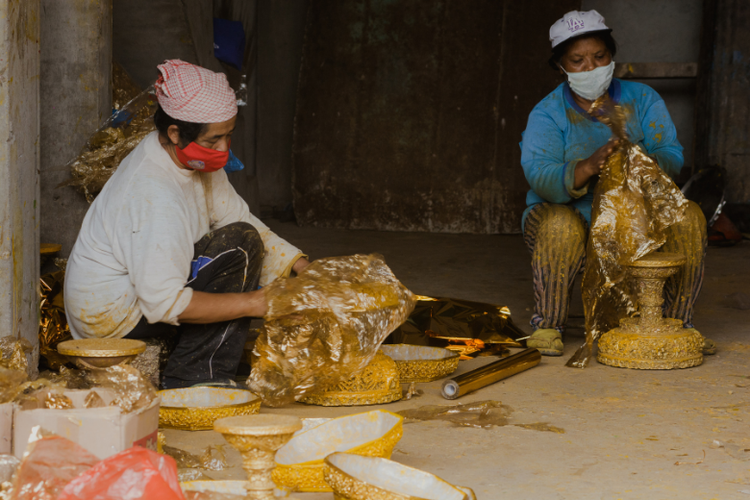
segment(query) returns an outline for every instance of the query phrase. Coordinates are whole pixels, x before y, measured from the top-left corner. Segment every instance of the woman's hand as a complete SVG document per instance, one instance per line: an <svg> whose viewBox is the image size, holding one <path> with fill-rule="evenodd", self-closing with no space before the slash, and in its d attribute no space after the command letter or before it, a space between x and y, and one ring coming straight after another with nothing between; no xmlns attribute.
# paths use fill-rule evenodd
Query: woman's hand
<svg viewBox="0 0 750 500"><path fill-rule="evenodd" d="M604 145L596 150L590 157L585 160L579 161L575 168L575 179L574 188L579 189L588 183L592 176L599 175L608 157L612 154L619 144L620 140L613 137Z"/></svg>

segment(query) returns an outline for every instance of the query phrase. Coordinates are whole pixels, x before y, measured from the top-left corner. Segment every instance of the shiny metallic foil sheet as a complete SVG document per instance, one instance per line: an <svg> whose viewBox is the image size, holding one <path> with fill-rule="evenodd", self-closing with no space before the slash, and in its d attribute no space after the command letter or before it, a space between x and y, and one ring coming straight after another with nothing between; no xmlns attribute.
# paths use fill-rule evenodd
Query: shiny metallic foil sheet
<svg viewBox="0 0 750 500"><path fill-rule="evenodd" d="M417 296L417 304L405 323L395 330L390 338L393 343L442 347L458 352L464 360L479 355L502 355L508 352L508 347L523 347L521 339L528 336L511 321L511 311L507 307L490 304L450 298L436 298L424 296Z"/></svg>
<svg viewBox="0 0 750 500"><path fill-rule="evenodd" d="M56 347L61 342L72 338L65 314L63 288L65 271L58 271L41 277L40 282L41 297L40 308L40 316L39 341L40 355L44 357L49 368L56 370L68 362L67 358L58 353Z"/></svg>
<svg viewBox="0 0 750 500"><path fill-rule="evenodd" d="M586 341L568 361L566 366L585 368L593 355L593 345L600 335L617 326L620 319L636 313L636 303L627 274L627 267L635 261L661 247L666 241L665 229L683 220L688 202L672 180L641 147L629 141L626 128L628 110L615 104L605 95L594 103L589 112L612 129L613 135L620 140L620 144L607 160L594 189L590 234L588 239L582 289L586 326Z"/></svg>

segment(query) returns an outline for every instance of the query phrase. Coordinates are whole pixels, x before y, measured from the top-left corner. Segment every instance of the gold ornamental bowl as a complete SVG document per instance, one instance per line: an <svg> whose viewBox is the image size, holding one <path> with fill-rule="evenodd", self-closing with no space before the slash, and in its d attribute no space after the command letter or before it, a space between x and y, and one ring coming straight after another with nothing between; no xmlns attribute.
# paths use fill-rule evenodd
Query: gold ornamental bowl
<svg viewBox="0 0 750 500"><path fill-rule="evenodd" d="M129 362L146 350L146 343L140 340L107 338L105 339L88 339L70 340L58 343L57 349L60 354L68 357L81 369L101 369Z"/></svg>
<svg viewBox="0 0 750 500"><path fill-rule="evenodd" d="M161 398L161 404L159 412L159 427L187 430L210 430L214 428L214 422L218 419L226 417L257 414L260 408L261 402L260 398L248 390L242 389L211 387L192 387L188 388L163 390L157 393Z"/></svg>
<svg viewBox="0 0 750 500"><path fill-rule="evenodd" d="M639 317L621 319L618 327L603 334L599 340L597 358L600 363L617 367L637 369L665 369L686 368L700 365L703 361L703 337L697 330L684 328L681 320L662 317L663 289L666 279L677 273L686 260L682 255L663 252L654 252L630 264L628 271L637 284L638 294Z"/></svg>
<svg viewBox="0 0 750 500"><path fill-rule="evenodd" d="M279 489L290 491L311 492L321 492L332 491L324 479L324 472L327 467L324 462L325 457L333 453L342 452L366 456L390 458L394 448L403 435L403 417L394 413L383 410L377 410L368 412L331 419L309 430L300 432L278 451L276 458L276 467L271 476Z"/></svg>
<svg viewBox="0 0 750 500"><path fill-rule="evenodd" d="M450 375L457 369L460 356L458 352L438 347L403 344L393 344L391 345L382 345L381 349L386 355L394 360L402 383L427 383Z"/></svg>
<svg viewBox="0 0 750 500"><path fill-rule="evenodd" d="M325 479L334 492L334 500L477 500L471 488L455 486L432 474L381 458L366 457L344 453L335 453L324 459L328 467L325 473Z"/></svg>
<svg viewBox="0 0 750 500"><path fill-rule="evenodd" d="M303 403L324 406L353 406L383 404L402 399L402 389L398 370L395 361L385 354L379 349L372 361L359 374L355 375L333 387L329 387L320 392L309 394L299 401Z"/></svg>

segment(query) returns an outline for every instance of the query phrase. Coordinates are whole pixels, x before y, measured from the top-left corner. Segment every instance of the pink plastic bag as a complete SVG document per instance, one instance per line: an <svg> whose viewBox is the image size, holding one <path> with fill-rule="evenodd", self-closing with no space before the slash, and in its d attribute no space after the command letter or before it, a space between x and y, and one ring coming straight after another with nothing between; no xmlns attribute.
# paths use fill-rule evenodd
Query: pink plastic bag
<svg viewBox="0 0 750 500"><path fill-rule="evenodd" d="M75 443L59 436L49 436L37 440L30 443L25 456L22 461L13 484L13 493L11 497L14 500L55 500L66 485L80 474L98 463L99 459Z"/></svg>
<svg viewBox="0 0 750 500"><path fill-rule="evenodd" d="M58 500L136 500L140 499L157 500L185 500L179 484L176 464L173 458L139 447L134 447L105 459L73 480L65 487Z"/></svg>

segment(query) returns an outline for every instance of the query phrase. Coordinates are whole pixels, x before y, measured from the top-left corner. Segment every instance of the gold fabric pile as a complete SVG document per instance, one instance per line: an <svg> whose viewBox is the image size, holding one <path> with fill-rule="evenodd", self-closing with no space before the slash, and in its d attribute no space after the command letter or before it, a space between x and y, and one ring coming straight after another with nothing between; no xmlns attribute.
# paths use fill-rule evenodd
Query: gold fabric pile
<svg viewBox="0 0 750 500"><path fill-rule="evenodd" d="M277 280L264 288L269 307L264 326L255 344L252 357L252 371L247 384L268 406L280 406L300 399L306 394L335 385L364 369L372 360L383 340L407 318L415 306L415 296L397 280L380 255L355 255L344 257L328 258L315 261L296 277Z"/></svg>
<svg viewBox="0 0 750 500"><path fill-rule="evenodd" d="M40 355L45 358L50 369L58 369L68 361L66 357L59 354L56 348L58 343L72 338L65 314L63 290L65 271L58 271L41 277L40 282L41 293L40 314L40 328L39 333Z"/></svg>
<svg viewBox="0 0 750 500"><path fill-rule="evenodd" d="M641 147L629 141L627 135L627 119L625 111L621 106L613 104L606 94L593 104L589 112L612 129L613 135L620 140L618 147L608 158L594 191L590 235L588 240L582 289L586 326L586 341L568 361L567 366L585 368L593 355L593 345L600 335L617 326L621 318L632 315L636 312L634 296L627 279L627 265L661 247L666 241L665 229L683 220L688 202L671 179Z"/></svg>
<svg viewBox="0 0 750 500"><path fill-rule="evenodd" d="M116 111L107 120L90 138L79 155L67 164L72 178L59 186L73 186L81 190L90 204L117 168L122 160L140 143L143 138L155 129L152 118L157 108L157 103L152 86L140 93L138 88L123 69L116 64L113 70L113 106Z"/></svg>

